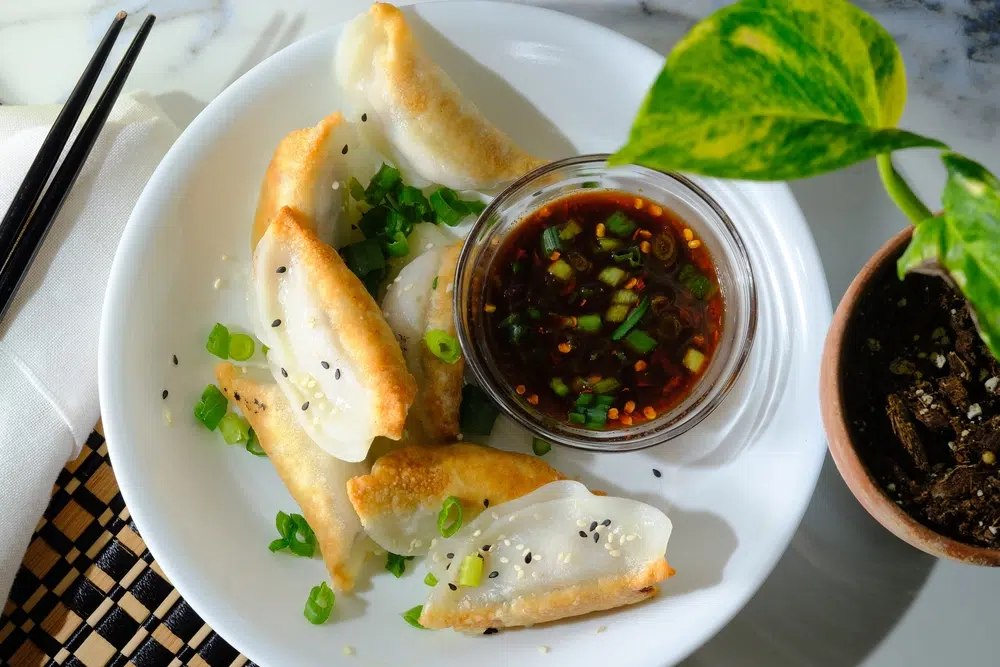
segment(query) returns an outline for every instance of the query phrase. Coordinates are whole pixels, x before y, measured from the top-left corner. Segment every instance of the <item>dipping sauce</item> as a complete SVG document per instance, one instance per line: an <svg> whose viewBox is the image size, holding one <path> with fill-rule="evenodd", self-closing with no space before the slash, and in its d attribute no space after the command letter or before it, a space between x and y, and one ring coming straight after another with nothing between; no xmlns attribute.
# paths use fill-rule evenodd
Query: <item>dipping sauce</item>
<svg viewBox="0 0 1000 667"><path fill-rule="evenodd" d="M499 369L522 400L559 421L597 430L614 430L654 419L682 401L705 371L721 337L724 309L713 261L708 250L679 217L654 202L624 192L599 190L577 193L555 201L532 213L509 233L491 265L486 294L487 341Z"/></svg>

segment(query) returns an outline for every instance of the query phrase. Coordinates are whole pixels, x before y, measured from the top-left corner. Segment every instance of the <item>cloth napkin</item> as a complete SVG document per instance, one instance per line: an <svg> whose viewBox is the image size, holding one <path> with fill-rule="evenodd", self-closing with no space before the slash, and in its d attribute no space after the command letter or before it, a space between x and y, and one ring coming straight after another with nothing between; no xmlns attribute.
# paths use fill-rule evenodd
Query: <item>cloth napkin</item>
<svg viewBox="0 0 1000 667"><path fill-rule="evenodd" d="M74 459L99 418L97 375L98 332L102 302L113 256L135 203L151 174L179 132L147 94L137 93L120 98L0 327L0 607L5 601L32 534L47 505L58 474L68 460ZM0 106L0 214L5 213L60 108L53 106Z"/></svg>

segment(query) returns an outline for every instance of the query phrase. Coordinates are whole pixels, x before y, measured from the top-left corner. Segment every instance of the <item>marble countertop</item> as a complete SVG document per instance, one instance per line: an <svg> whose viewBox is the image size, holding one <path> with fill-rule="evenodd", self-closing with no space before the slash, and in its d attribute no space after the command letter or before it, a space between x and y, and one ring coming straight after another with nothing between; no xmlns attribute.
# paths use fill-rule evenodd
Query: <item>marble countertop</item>
<svg viewBox="0 0 1000 667"><path fill-rule="evenodd" d="M998 664L992 644L1000 580L992 571L936 561L902 544L879 526L857 505L828 459L807 515L778 567L747 607L714 639L684 663L690 667L804 665L825 667L960 664ZM295 40L353 16L369 3L363 0L157 0L52 0L0 3L0 103L51 103L64 99L117 9L130 12L126 32L133 32L147 12L158 15L157 26L133 72L128 87L149 90L179 125L185 125L216 95L255 64ZM897 37L908 68L910 96L902 124L909 129L937 137L1000 173L1000 0L859 0ZM906 223L879 188L873 163L792 185L818 243L834 303L873 251ZM601 24L664 53L700 18L726 2L719 0L529 0ZM901 167L927 202L936 200L943 177L934 155L918 153L905 158Z"/></svg>

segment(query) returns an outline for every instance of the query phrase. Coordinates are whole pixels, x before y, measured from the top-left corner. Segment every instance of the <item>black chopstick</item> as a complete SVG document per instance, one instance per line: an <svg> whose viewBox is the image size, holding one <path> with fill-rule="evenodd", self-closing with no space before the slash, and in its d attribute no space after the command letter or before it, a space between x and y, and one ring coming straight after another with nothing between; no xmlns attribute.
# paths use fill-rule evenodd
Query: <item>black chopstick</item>
<svg viewBox="0 0 1000 667"><path fill-rule="evenodd" d="M34 211L21 226L19 236L15 237L5 260L0 266L0 320L1 322L53 222L60 210L97 139L152 28L156 16L150 14L144 21L67 154ZM125 13L120 11L84 74L84 78L96 78L108 54L100 53L104 48L109 51L120 29ZM78 109L70 121L67 115L68 129L59 131L63 142L50 148L57 158L80 112ZM86 84L86 92L82 94L84 103L93 85L93 81L85 82L82 77L70 98L83 91L81 84ZM64 109L42 147L44 151L58 124L66 113ZM51 163L41 180L43 186L52 168ZM98 62L98 56L102 56L96 73L90 71L92 66ZM27 190L34 191L37 185L32 183ZM33 175L30 168L25 183ZM104 46L110 35L110 43ZM0 244L0 251L6 248Z"/></svg>

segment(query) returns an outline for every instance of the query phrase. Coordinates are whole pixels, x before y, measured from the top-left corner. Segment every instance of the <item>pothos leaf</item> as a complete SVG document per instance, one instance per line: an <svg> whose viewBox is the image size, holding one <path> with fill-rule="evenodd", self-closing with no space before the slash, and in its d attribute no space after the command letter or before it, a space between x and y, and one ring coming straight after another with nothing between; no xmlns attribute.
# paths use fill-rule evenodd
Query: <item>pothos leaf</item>
<svg viewBox="0 0 1000 667"><path fill-rule="evenodd" d="M878 154L915 146L942 146L938 141L895 129L907 95L903 63L893 38L873 18L845 0L743 0L702 20L673 50L639 112L626 145L610 159L613 164L633 162L664 170L681 170L715 176L761 180L781 180L804 177L847 166Z"/></svg>
<svg viewBox="0 0 1000 667"><path fill-rule="evenodd" d="M983 166L968 158L954 153L946 153L941 156L949 173L943 196L944 213L917 224L909 246L897 262L900 278L911 271L940 275L951 281L968 300L982 339L995 358L1000 358L1000 181Z"/></svg>

